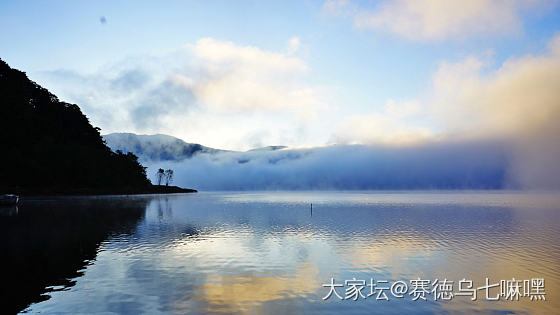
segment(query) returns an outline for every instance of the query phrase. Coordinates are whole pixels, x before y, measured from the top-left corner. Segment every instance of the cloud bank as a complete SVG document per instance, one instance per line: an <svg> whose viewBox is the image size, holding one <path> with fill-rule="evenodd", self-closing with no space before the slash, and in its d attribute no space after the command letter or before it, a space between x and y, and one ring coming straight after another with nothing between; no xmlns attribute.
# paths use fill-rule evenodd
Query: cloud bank
<svg viewBox="0 0 560 315"><path fill-rule="evenodd" d="M560 158L560 128L556 120L560 115L560 94L557 89L560 84L560 34L549 42L547 51L541 54L510 58L496 68L492 68L492 63L478 56L471 56L456 62L442 61L431 78L431 88L425 98L398 102L389 100L382 109L361 115L347 117L341 121L334 135L337 143L403 144L427 141L440 141L459 140L484 141L488 139L501 139L509 144L512 152L510 163L511 180L518 186L535 188L560 187L560 168L557 162Z"/></svg>
<svg viewBox="0 0 560 315"><path fill-rule="evenodd" d="M175 170L175 184L205 190L264 190L287 189L291 190L310 189L456 189L464 188L495 189L509 187L508 161L510 157L508 149L503 142L488 142L479 142L435 143L404 147L346 145L307 149L287 149L272 151L233 152L214 154L199 154L182 162L144 160L143 163L148 166L148 173L152 178L158 168L170 168Z"/></svg>
<svg viewBox="0 0 560 315"><path fill-rule="evenodd" d="M550 2L514 0L510 1L490 0L455 1L439 0L408 0L380 1L373 9L345 0L327 0L323 6L323 11L329 14L340 15L353 18L355 27L387 32L406 39L416 41L440 41L454 39L462 39L476 35L509 35L523 31L521 15L529 9L541 8L554 4Z"/></svg>
<svg viewBox="0 0 560 315"><path fill-rule="evenodd" d="M520 185L528 187L560 187L560 168L557 161L560 160L560 128L556 119L560 116L560 94L558 90L560 83L560 35L550 40L548 53L536 56L532 55L507 60L497 70L484 73L482 68L484 63L472 57L457 63L443 63L434 77L434 113L445 118L446 129L457 134L470 134L477 137L494 135L512 139L515 145L515 151L512 169Z"/></svg>

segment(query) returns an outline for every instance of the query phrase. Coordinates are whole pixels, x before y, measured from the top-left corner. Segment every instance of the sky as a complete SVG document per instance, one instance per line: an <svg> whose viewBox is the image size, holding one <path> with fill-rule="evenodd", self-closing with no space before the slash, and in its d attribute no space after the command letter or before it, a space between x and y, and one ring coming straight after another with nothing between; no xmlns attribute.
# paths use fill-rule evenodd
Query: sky
<svg viewBox="0 0 560 315"><path fill-rule="evenodd" d="M76 103L102 133L131 132L142 134L169 134L187 141L221 149L244 150L267 145L284 145L296 148L351 144L402 146L453 139L525 139L524 146L555 142L560 134L555 122L560 110L560 8L558 1L509 1L487 0L457 1L429 0L365 1L338 0L312 1L9 1L0 1L0 58L67 102Z"/></svg>

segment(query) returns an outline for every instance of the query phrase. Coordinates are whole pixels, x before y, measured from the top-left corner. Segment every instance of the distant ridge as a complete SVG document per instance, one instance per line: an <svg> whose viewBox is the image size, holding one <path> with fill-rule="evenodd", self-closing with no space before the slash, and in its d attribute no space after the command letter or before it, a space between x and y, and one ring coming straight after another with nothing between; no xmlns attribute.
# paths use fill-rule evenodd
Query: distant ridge
<svg viewBox="0 0 560 315"><path fill-rule="evenodd" d="M214 154L231 152L242 153L238 151L216 149L199 144L186 142L181 139L168 135L161 134L147 135L143 135L131 133L111 133L111 134L102 135L106 143L113 151L119 150L125 153L131 152L139 157L141 161L182 161L193 157L198 154ZM269 146L252 149L245 152L261 152L281 150L287 148L286 146L278 146Z"/></svg>
<svg viewBox="0 0 560 315"><path fill-rule="evenodd" d="M259 151L274 151L288 148L287 146L283 146L277 145L275 146L269 146L258 148L252 149L246 152Z"/></svg>
<svg viewBox="0 0 560 315"><path fill-rule="evenodd" d="M120 150L125 153L130 152L140 157L140 159L147 161L179 161L190 158L194 155L200 153L213 154L221 152L228 152L224 150L220 150L193 143L188 143L178 138L172 136L160 134L150 135L140 135L132 133L113 133L102 136L106 143L113 151Z"/></svg>

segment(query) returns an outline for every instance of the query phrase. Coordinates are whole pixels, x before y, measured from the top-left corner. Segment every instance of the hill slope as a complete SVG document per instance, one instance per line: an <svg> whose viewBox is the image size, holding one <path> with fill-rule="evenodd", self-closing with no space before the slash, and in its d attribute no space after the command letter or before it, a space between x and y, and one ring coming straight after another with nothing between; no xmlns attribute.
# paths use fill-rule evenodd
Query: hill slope
<svg viewBox="0 0 560 315"><path fill-rule="evenodd" d="M93 127L77 105L60 101L57 97L28 78L24 72L10 68L8 64L0 59L0 192L39 193L120 193L147 192L152 187L146 176L144 167L137 161L137 157L131 153L112 152L105 144L97 128Z"/></svg>
<svg viewBox="0 0 560 315"><path fill-rule="evenodd" d="M120 150L123 152L131 152L140 157L140 159L147 161L179 161L190 158L195 154L206 153L212 153L224 152L223 150L219 150L192 143L188 143L178 138L167 135L160 134L152 135L139 135L131 133L111 133L103 136L108 146L114 151Z"/></svg>

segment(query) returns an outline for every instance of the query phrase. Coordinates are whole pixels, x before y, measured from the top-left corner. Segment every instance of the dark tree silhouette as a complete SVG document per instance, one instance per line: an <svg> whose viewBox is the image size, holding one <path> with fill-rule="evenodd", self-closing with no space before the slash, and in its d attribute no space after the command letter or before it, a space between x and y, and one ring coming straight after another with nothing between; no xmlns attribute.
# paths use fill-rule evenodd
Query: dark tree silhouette
<svg viewBox="0 0 560 315"><path fill-rule="evenodd" d="M0 60L0 158L0 191L47 192L128 192L142 190L150 186L143 167L133 153L113 152L105 145L98 128L94 128L76 105L60 101L56 96L27 78L24 72L11 68L4 61Z"/></svg>
<svg viewBox="0 0 560 315"><path fill-rule="evenodd" d="M161 168L160 167L156 173L157 183L157 185L161 185L162 182L165 176L165 172L164 169Z"/></svg>
<svg viewBox="0 0 560 315"><path fill-rule="evenodd" d="M174 171L170 169L166 169L168 170L165 170L165 178L166 186L169 186L170 182L171 184L173 180Z"/></svg>

